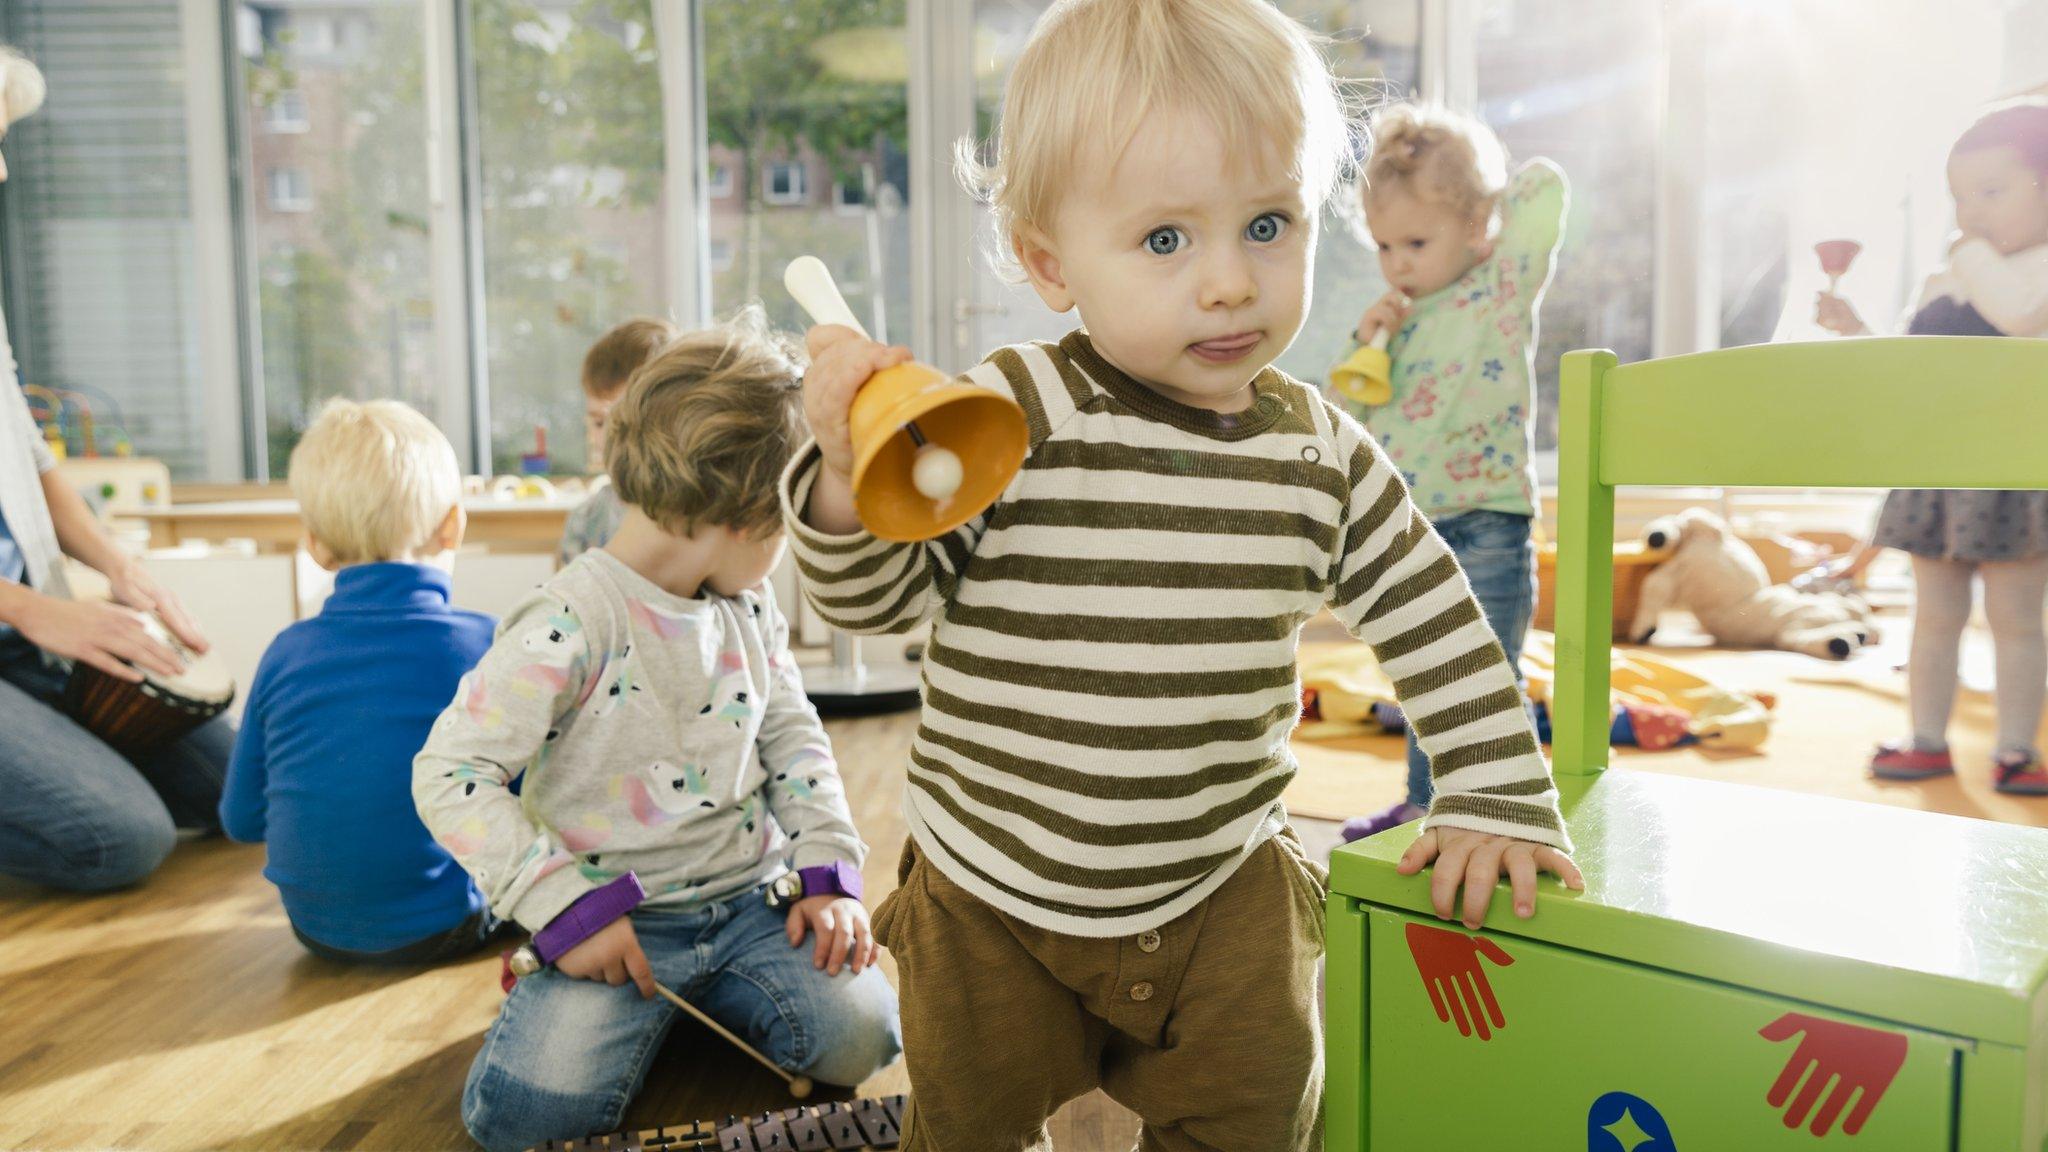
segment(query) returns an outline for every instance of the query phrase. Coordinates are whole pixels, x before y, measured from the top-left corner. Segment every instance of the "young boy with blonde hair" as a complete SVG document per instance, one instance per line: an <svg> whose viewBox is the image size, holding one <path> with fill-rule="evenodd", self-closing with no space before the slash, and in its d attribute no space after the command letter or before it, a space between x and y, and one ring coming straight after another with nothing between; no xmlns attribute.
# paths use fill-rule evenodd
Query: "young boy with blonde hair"
<svg viewBox="0 0 2048 1152"><path fill-rule="evenodd" d="M234 839L268 844L265 876L277 885L295 934L308 949L331 960L426 964L477 949L497 926L469 877L428 834L411 803L411 761L456 685L490 644L491 618L449 606L450 574L428 561L460 544L464 528L459 469L452 446L430 420L400 402L334 400L322 409L291 456L289 475L312 557L335 574L334 590L317 616L288 626L265 651L248 698L220 807L225 832Z"/></svg>
<svg viewBox="0 0 2048 1152"><path fill-rule="evenodd" d="M1434 863L1435 909L1477 926L1503 872L1519 914L1531 915L1539 868L1578 883L1548 771L1506 660L1458 567L1365 431L1311 388L1269 367L1298 332L1308 301L1318 214L1341 177L1348 125L1339 91L1306 33L1262 0L1065 0L1041 19L1009 82L994 167L963 166L994 207L1025 275L1050 308L1078 311L1082 327L1059 342L1000 348L963 379L1016 398L1028 417L1031 452L1003 500L960 530L926 544L889 544L861 530L850 495L849 401L868 375L909 355L832 326L812 329L805 404L814 436L784 476L785 512L812 605L838 628L897 632L931 619L922 723L910 758L903 884L877 911L876 936L897 956L913 1096L903 1147L920 1151L1043 1148L1046 1118L1065 1101L1098 1086L1142 1117L1144 1149L1294 1149L1320 1147L1321 1046L1315 988L1325 877L1292 836L1279 796L1297 768L1286 743L1300 708L1294 654L1301 623L1325 607L1378 653L1437 768L1436 800L1403 871Z"/></svg>
<svg viewBox="0 0 2048 1152"><path fill-rule="evenodd" d="M543 969L516 984L473 1064L463 1100L464 1124L485 1148L510 1150L616 1128L678 1011L652 994L657 980L692 1001L782 1067L828 1083L858 1084L899 1053L895 993L877 968L859 877L865 848L853 826L832 752L788 650L788 628L766 581L784 549L776 482L801 436L797 363L752 310L730 324L679 338L637 373L610 416L608 467L625 515L614 538L563 568L506 619L492 648L446 710L414 764L414 799L433 834L477 880L497 913L530 929Z"/></svg>
<svg viewBox="0 0 2048 1152"><path fill-rule="evenodd" d="M581 367L581 386L585 397L586 471L599 478L588 497L567 515L558 552L558 563L565 565L591 548L602 547L618 529L624 513L616 492L603 480L608 413L623 393L631 376L680 335L680 330L667 320L638 316L611 327L587 351Z"/></svg>

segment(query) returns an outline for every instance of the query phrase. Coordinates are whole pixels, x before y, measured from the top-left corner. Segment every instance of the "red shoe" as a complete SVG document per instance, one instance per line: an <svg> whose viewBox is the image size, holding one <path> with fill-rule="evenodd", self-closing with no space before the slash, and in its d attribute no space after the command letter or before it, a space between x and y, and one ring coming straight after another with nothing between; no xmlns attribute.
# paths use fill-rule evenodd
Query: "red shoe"
<svg viewBox="0 0 2048 1152"><path fill-rule="evenodd" d="M1908 781L1923 780L1952 775L1955 768L1950 752L1946 749L1936 752L1921 751L1908 742L1890 742L1880 746L1869 762L1869 770L1872 776L1881 779Z"/></svg>
<svg viewBox="0 0 2048 1152"><path fill-rule="evenodd" d="M2001 793L2038 796L2048 795L2048 770L2037 755L2023 752L2005 752L1994 758L1994 788Z"/></svg>

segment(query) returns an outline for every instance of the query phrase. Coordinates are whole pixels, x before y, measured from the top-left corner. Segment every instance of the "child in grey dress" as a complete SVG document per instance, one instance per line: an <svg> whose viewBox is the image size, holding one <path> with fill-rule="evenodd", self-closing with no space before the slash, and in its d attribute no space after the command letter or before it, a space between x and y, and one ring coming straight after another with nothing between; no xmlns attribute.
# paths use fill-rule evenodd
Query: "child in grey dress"
<svg viewBox="0 0 2048 1152"><path fill-rule="evenodd" d="M1998 729L1992 783L2001 792L2048 795L2048 781L2037 739L2048 675L2048 644L2043 625L2044 593L2048 593L2048 491L1902 490L1888 494L1871 543L1911 553L1916 587L1915 623L1909 666L1911 738L1882 745L1869 763L1872 774L1887 779L1927 779L1955 772L1945 737L1956 688L1960 638L1970 613L1973 579L1981 576L1995 649ZM1951 249L1950 265L1930 278L1906 326L1910 334L2048 337L2048 101L2033 99L1998 105L1967 130L1951 151L1948 168L1960 235ZM1867 331L1844 300L1823 294L1816 319L1844 335Z"/></svg>

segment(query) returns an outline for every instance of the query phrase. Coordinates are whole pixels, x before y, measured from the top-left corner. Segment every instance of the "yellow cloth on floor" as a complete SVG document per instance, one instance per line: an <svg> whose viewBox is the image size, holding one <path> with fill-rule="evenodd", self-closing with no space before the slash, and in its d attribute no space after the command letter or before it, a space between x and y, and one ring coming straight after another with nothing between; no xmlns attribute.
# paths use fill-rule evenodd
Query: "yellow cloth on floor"
<svg viewBox="0 0 2048 1152"><path fill-rule="evenodd" d="M1320 720L1304 719L1296 730L1296 737L1314 740L1339 738L1383 730L1371 715L1374 704L1397 702L1391 680L1381 668L1369 647L1358 642L1306 643L1298 650L1297 665L1305 695L1313 691Z"/></svg>
<svg viewBox="0 0 2048 1152"><path fill-rule="evenodd" d="M1611 653L1611 683L1614 703L1634 702L1674 708L1689 716L1687 729L1709 748L1748 749L1760 746L1769 735L1772 719L1769 703L1759 697L1708 680L1657 657L1616 649ZM1303 644L1297 660L1304 689L1313 691L1321 720L1305 720L1296 731L1299 738L1313 740L1341 738L1379 729L1371 711L1376 703L1397 703L1391 682L1366 645L1353 643ZM1532 629L1525 642L1520 665L1532 700L1548 704L1554 679L1554 635Z"/></svg>

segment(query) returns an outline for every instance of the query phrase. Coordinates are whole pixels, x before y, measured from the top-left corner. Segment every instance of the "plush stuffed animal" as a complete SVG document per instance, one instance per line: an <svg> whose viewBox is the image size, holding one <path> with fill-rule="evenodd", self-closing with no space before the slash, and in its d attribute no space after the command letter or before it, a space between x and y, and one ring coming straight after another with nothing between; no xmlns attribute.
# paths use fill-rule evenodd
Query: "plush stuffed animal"
<svg viewBox="0 0 2048 1152"><path fill-rule="evenodd" d="M1647 642L1656 629L1661 612L1670 608L1690 611L1719 644L1740 647L1773 647L1831 660L1845 659L1858 647L1875 642L1877 634L1868 608L1860 599L1835 593L1807 593L1771 583L1759 556L1718 517L1704 509L1695 508L1652 522L1645 531L1645 543L1654 550L1670 549L1670 556L1645 578L1630 635L1637 643Z"/></svg>

